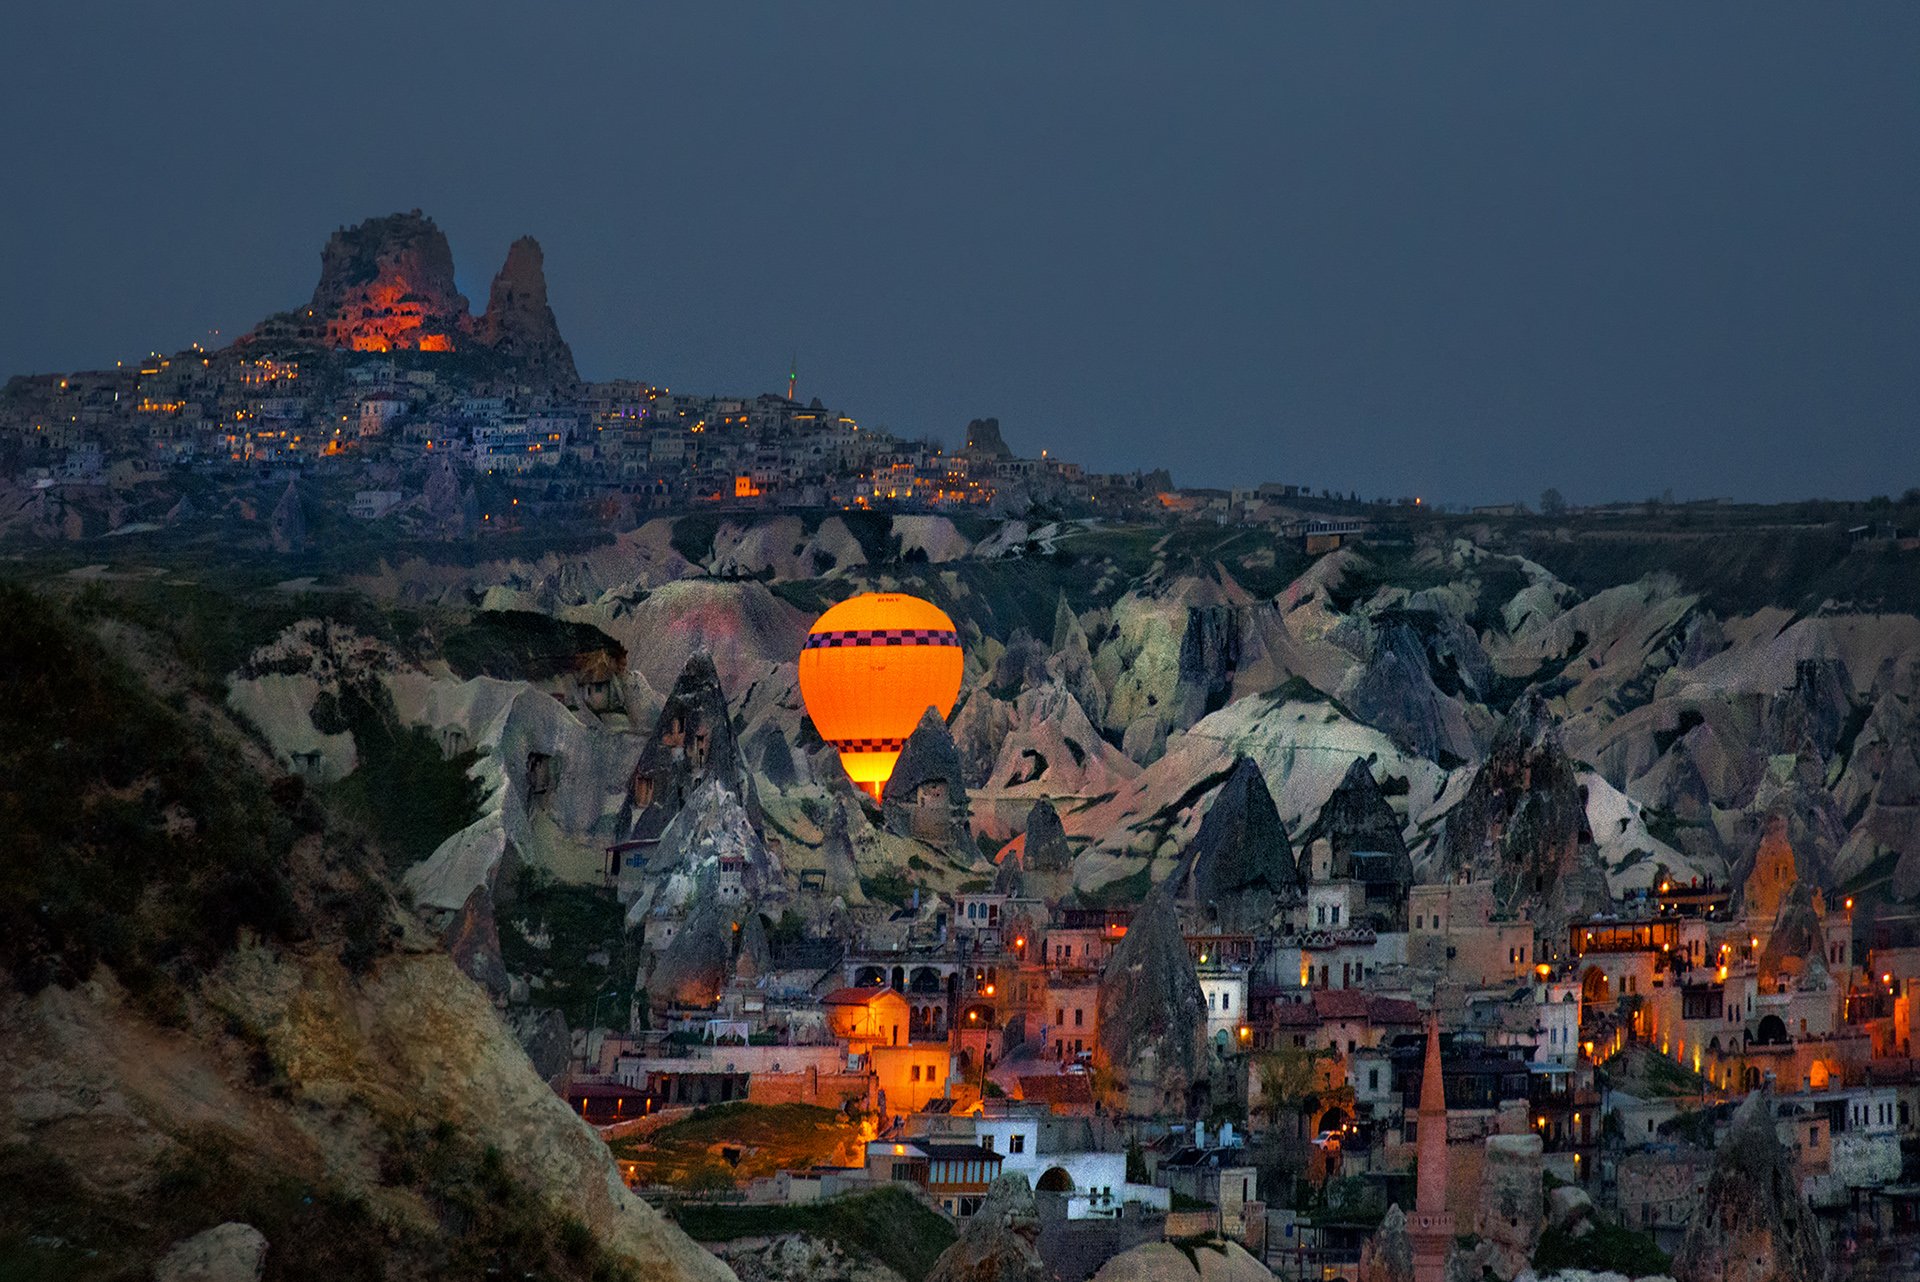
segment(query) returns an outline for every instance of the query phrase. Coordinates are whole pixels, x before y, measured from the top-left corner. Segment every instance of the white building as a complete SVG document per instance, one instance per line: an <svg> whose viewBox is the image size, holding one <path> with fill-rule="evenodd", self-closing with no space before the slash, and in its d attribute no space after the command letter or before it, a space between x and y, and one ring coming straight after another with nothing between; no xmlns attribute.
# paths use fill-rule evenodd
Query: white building
<svg viewBox="0 0 1920 1282"><path fill-rule="evenodd" d="M1238 1028L1247 1021L1248 974L1242 969L1222 967L1198 967L1196 974L1207 1005L1207 1035L1210 1041L1234 1044Z"/></svg>
<svg viewBox="0 0 1920 1282"><path fill-rule="evenodd" d="M1133 1201L1161 1211L1170 1208L1169 1189L1127 1183L1125 1152L1092 1150L1086 1119L1053 1117L1040 1108L1014 1101L988 1100L985 1112L975 1120L975 1143L1003 1156L1001 1171L1024 1173L1037 1192L1066 1194L1068 1219L1117 1216L1122 1205Z"/></svg>
<svg viewBox="0 0 1920 1282"><path fill-rule="evenodd" d="M356 519L367 520L377 519L391 511L403 501L402 492L395 490L365 490L356 492L349 507L349 514Z"/></svg>

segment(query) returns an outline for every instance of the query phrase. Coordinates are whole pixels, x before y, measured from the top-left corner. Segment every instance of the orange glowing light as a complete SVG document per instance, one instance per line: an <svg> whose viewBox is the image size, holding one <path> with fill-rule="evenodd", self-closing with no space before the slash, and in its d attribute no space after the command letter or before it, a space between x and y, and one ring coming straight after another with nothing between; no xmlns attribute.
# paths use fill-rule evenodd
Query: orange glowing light
<svg viewBox="0 0 1920 1282"><path fill-rule="evenodd" d="M828 609L815 623L799 659L799 683L807 711L821 737L835 747L850 779L878 800L907 739L930 706L942 719L950 714L959 691L963 662L957 631L949 615L929 602L899 593L864 593Z"/></svg>

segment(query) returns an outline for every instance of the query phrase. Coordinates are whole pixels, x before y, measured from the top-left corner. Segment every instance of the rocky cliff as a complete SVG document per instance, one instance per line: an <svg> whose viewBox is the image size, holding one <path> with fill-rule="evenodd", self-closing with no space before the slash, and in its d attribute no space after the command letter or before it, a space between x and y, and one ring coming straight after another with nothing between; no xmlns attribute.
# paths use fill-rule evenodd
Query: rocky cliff
<svg viewBox="0 0 1920 1282"><path fill-rule="evenodd" d="M463 352L486 358L486 368L540 390L572 388L579 382L570 349L561 337L548 302L542 251L530 236L516 240L492 286L486 311L477 318L470 314L468 301L455 287L453 256L446 237L433 220L416 210L376 218L333 232L322 252L321 275L307 306L270 317L240 340L241 344L300 345L363 352Z"/></svg>
<svg viewBox="0 0 1920 1282"><path fill-rule="evenodd" d="M453 257L445 235L431 219L417 210L368 220L353 227L336 229L322 252L321 276L305 311L307 323L300 328L327 346L362 351L420 350L452 351L469 328L468 301L455 287Z"/></svg>
<svg viewBox="0 0 1920 1282"><path fill-rule="evenodd" d="M395 896L385 856L363 828L345 826L202 695L189 660L160 633L101 621L97 638L26 594L9 593L0 656L16 671L22 643L50 668L0 715L68 727L56 750L68 792L54 807L9 803L14 854L0 904L6 968L0 1015L0 1225L35 1242L33 1267L48 1276L146 1276L176 1242L224 1224L251 1226L266 1243L259 1259L267 1279L375 1276L465 1278L495 1273L584 1279L617 1274L721 1282L728 1271L626 1190L607 1148L543 1081L493 1002ZM7 723L5 773L52 774L31 756L55 748ZM112 808L114 875L95 868L96 807ZM206 1254L189 1243L168 1270ZM48 912L50 885L64 885L58 913ZM137 785L115 800L116 778Z"/></svg>

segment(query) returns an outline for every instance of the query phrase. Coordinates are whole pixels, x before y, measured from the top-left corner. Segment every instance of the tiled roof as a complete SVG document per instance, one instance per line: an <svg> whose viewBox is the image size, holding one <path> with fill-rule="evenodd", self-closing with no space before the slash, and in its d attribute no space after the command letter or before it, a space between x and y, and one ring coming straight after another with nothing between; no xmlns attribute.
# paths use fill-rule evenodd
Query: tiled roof
<svg viewBox="0 0 1920 1282"><path fill-rule="evenodd" d="M1368 1016L1369 995L1363 991L1355 989L1324 989L1314 992L1312 999L1312 1006L1321 1019L1364 1019Z"/></svg>
<svg viewBox="0 0 1920 1282"><path fill-rule="evenodd" d="M1059 1074L1057 1075L1022 1076L1017 1079L1021 1098L1030 1101L1042 1102L1054 1107L1091 1105L1093 1099L1088 1074Z"/></svg>

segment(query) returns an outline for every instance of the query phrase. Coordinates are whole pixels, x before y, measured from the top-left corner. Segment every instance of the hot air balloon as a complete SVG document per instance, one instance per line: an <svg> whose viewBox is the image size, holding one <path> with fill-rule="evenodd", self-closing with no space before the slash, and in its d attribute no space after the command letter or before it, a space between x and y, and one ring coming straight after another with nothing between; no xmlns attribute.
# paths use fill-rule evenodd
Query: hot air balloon
<svg viewBox="0 0 1920 1282"><path fill-rule="evenodd" d="M907 740L930 705L944 718L951 712L961 684L963 662L956 627L947 614L929 602L897 592L857 595L830 608L813 625L799 660L799 684L808 712L819 734L837 750L848 777L877 800Z"/></svg>

